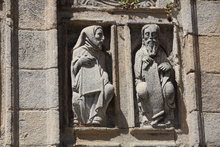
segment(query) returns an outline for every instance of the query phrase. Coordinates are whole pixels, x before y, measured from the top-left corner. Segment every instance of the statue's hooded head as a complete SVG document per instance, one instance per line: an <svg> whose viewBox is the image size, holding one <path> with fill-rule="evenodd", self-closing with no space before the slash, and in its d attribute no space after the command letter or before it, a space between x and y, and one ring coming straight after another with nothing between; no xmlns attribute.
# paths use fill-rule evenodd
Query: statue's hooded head
<svg viewBox="0 0 220 147"><path fill-rule="evenodd" d="M148 54L152 57L154 57L157 53L157 52L159 45L159 37L160 29L158 25L154 24L148 24L144 26L143 27L141 31L142 37L142 48L147 50Z"/></svg>
<svg viewBox="0 0 220 147"><path fill-rule="evenodd" d="M74 50L84 45L86 45L88 48L96 50L102 50L102 45L104 40L104 36L102 27L100 26L94 25L92 26L91 26L84 28L81 32L76 44L73 49Z"/></svg>

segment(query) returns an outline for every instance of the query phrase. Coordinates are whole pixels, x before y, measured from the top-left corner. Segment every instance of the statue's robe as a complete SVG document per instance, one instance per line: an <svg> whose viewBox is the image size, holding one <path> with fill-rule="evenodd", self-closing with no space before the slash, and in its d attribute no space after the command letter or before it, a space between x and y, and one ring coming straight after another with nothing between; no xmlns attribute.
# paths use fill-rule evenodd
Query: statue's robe
<svg viewBox="0 0 220 147"><path fill-rule="evenodd" d="M87 66L83 65L82 66L77 68L75 71L72 69L71 74L72 80L73 96L72 100L73 108L75 114L78 120L84 124L90 124L95 116L100 115L102 114L98 114L104 106L105 107L107 101L104 95L104 89L105 85L109 83L108 75L106 71L106 66L105 64L106 56L104 52L100 50L95 50L90 47L89 49L86 45L83 45L73 51L72 61L71 66L72 67L78 62L80 58L84 56L91 57L95 58L95 60L91 61L91 64Z"/></svg>
<svg viewBox="0 0 220 147"><path fill-rule="evenodd" d="M164 51L160 48L158 50L157 55L153 58L154 62L149 65L141 60L146 56L149 56L147 50L143 47L137 51L135 58L134 70L135 72L135 79L138 81L146 82L147 86L147 97L139 100L139 111L141 111L142 115L145 115L149 121L157 117L163 116L165 112L165 104L169 106L171 109L171 107L175 107L174 104L174 97L170 98L166 97L166 91L165 86L169 81L170 83L170 72L159 72L158 67L161 63L168 62L166 63L170 64Z"/></svg>

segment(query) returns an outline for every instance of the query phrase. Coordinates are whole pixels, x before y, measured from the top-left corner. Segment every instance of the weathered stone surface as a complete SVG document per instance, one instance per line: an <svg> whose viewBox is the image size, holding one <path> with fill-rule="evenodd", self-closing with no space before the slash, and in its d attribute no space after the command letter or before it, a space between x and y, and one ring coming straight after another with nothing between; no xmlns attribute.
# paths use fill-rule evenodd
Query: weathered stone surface
<svg viewBox="0 0 220 147"><path fill-rule="evenodd" d="M46 12L45 11L46 15L45 17L46 21L46 29L56 29L57 23L57 0L44 0L47 1Z"/></svg>
<svg viewBox="0 0 220 147"><path fill-rule="evenodd" d="M198 119L198 113L200 112L196 111L193 111L187 115L188 128L189 134L189 145L195 147L193 146L198 147L199 147L199 134Z"/></svg>
<svg viewBox="0 0 220 147"><path fill-rule="evenodd" d="M47 92L48 90L46 81L47 79L47 71L42 70L38 71L34 70L20 70L19 73L19 88L20 108L37 108L35 109L42 108L47 108L47 101L48 97L47 96Z"/></svg>
<svg viewBox="0 0 220 147"><path fill-rule="evenodd" d="M45 78L47 89L47 93L46 97L47 101L47 108L52 108L57 109L59 106L59 88L58 84L59 86L58 77L58 69L54 68L50 68L52 69L49 69L45 71L46 75L46 80Z"/></svg>
<svg viewBox="0 0 220 147"><path fill-rule="evenodd" d="M3 36L4 40L4 41L1 42L1 65L2 63L5 67L10 68L11 68L11 56L12 56L17 53L15 53L10 50L12 50L11 47L11 42L10 42L12 38L11 37L9 34L11 34L12 28L10 26L6 25L5 24L4 31L5 32L1 32L1 39Z"/></svg>
<svg viewBox="0 0 220 147"><path fill-rule="evenodd" d="M39 146L47 144L47 112L43 111L21 111L19 114L19 130L20 146L30 145Z"/></svg>
<svg viewBox="0 0 220 147"><path fill-rule="evenodd" d="M46 49L46 59L45 63L46 61L45 67L48 68L54 67L58 67L58 51L57 30L55 29L53 29L45 32L46 34L45 38L46 37L47 44L46 42L47 45L45 51Z"/></svg>
<svg viewBox="0 0 220 147"><path fill-rule="evenodd" d="M220 120L220 113L204 113L204 121L205 133L205 137L207 145L207 146L212 147L210 146L215 147L213 146L217 147L220 146L220 138L219 140L220 134L220 126L219 128Z"/></svg>
<svg viewBox="0 0 220 147"><path fill-rule="evenodd" d="M80 142L75 145L77 146L92 147L120 147L122 146L118 143L112 142L111 143L107 141L103 142L92 142L86 141L88 142Z"/></svg>
<svg viewBox="0 0 220 147"><path fill-rule="evenodd" d="M203 111L212 111L216 112L216 111L220 112L220 97L219 99L220 93L220 74L202 74L202 101Z"/></svg>
<svg viewBox="0 0 220 147"><path fill-rule="evenodd" d="M191 18L192 16L190 4L190 1L186 0L183 1L181 1L181 12L182 20L181 24L183 27L184 34L192 33L192 20Z"/></svg>
<svg viewBox="0 0 220 147"><path fill-rule="evenodd" d="M153 13L149 16L148 11L150 9L141 9L144 10L143 13L131 13L133 14L128 17L128 15L112 15L107 11L102 11L100 14L100 11L80 11L79 13L75 13L71 14L71 21L85 22L88 21L88 22L92 20L92 21L99 22L107 23L111 22L118 24L127 24L125 23L132 24L145 24L146 22L149 23L156 23L160 22L168 24L166 23L168 22L166 17L167 16L163 14L161 17L158 17L157 13ZM132 9L130 10L129 9L127 14L130 14L130 11L136 11ZM146 10L146 12L144 11ZM88 17L89 16L91 17Z"/></svg>
<svg viewBox="0 0 220 147"><path fill-rule="evenodd" d="M46 79L47 79L46 75L46 71L42 71L24 70L20 70L19 75L19 88L20 104L20 108L46 108L47 106L47 90Z"/></svg>
<svg viewBox="0 0 220 147"><path fill-rule="evenodd" d="M161 142L155 141L144 141L146 142L138 143L140 142L132 143L128 146L133 147L176 147L176 145L174 141L173 142L171 141L159 141Z"/></svg>
<svg viewBox="0 0 220 147"><path fill-rule="evenodd" d="M117 43L118 53L118 66L120 67L118 70L119 74L117 75L120 77L118 81L119 85L119 104L120 110L119 108L116 114L117 115L118 127L121 128L134 127L134 113L133 115L134 109L133 86L132 73L132 69L131 56L130 51L131 53L131 48L130 43L131 45L130 39L130 35L128 26L118 26L117 29L118 45Z"/></svg>
<svg viewBox="0 0 220 147"><path fill-rule="evenodd" d="M185 36L184 41L183 59L183 64L185 72L188 73L194 71L195 71L194 62L193 43L193 36L188 34L189 35Z"/></svg>
<svg viewBox="0 0 220 147"><path fill-rule="evenodd" d="M59 110L57 109L50 109L52 110L48 110L47 113L47 134L50 134L47 137L47 143L52 145L56 145L58 146L60 142L60 131Z"/></svg>
<svg viewBox="0 0 220 147"><path fill-rule="evenodd" d="M46 42L46 36L45 32L37 31L25 31L21 30L20 32L19 30L19 67L22 68L41 68L45 67L47 61L46 54L47 45Z"/></svg>
<svg viewBox="0 0 220 147"><path fill-rule="evenodd" d="M57 32L56 30L42 31L30 31L20 30L19 33L19 68L26 68L33 69L44 68L57 67L58 60L58 56L57 37Z"/></svg>
<svg viewBox="0 0 220 147"><path fill-rule="evenodd" d="M45 27L45 20L46 22L45 14L45 10L47 2L47 0L19 0L19 27L22 28L28 28L41 29Z"/></svg>
<svg viewBox="0 0 220 147"><path fill-rule="evenodd" d="M204 72L220 72L220 61L219 63L220 57L220 37L210 37L203 36L199 37L199 46L200 54L201 70Z"/></svg>
<svg viewBox="0 0 220 147"><path fill-rule="evenodd" d="M174 146L176 145L174 140L175 136L173 128L165 129L142 128L119 129L119 128L91 127L77 127L75 128L69 128L65 130L65 135L66 133L65 139L67 139L70 147L72 147L75 145L70 145L73 138L76 138L76 144L78 145L89 143L93 146L93 143L98 146L107 141L108 141L108 146L109 145L119 144L121 147L125 147L137 145L144 145L142 146L151 145L158 146L167 145ZM130 135L127 135L128 131ZM76 136L70 136L74 134ZM102 145L104 146L102 147L107 146L107 145Z"/></svg>
<svg viewBox="0 0 220 147"><path fill-rule="evenodd" d="M198 28L199 34L203 35L207 35L207 34L211 35L220 34L220 10L219 12L220 6L220 1L199 1L197 5L198 23Z"/></svg>
<svg viewBox="0 0 220 147"><path fill-rule="evenodd" d="M19 88L20 108L27 109L32 109L51 108L58 108L59 103L58 94L58 80L57 75L58 77L58 73L57 69L53 69L41 70L20 70L19 73Z"/></svg>
<svg viewBox="0 0 220 147"><path fill-rule="evenodd" d="M184 80L185 82L185 92L184 94L185 102L187 109L188 112L192 112L194 110L198 110L196 103L196 91L195 87L196 89L195 80L195 73L190 73L186 75L186 79Z"/></svg>

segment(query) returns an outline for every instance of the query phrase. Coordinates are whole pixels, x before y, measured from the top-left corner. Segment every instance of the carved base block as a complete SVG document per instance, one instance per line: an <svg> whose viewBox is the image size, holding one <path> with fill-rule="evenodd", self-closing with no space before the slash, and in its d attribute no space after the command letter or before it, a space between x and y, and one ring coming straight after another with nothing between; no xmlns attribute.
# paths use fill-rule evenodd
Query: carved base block
<svg viewBox="0 0 220 147"><path fill-rule="evenodd" d="M132 147L139 147L143 146L149 147L147 146L156 147L164 147L168 146L171 147L176 146L175 139L175 131L173 128L165 129L143 128L138 128L122 129L116 128L94 127L77 127L75 128L67 128L65 132L67 140L64 141L66 145L66 146L70 147L77 146L92 146L97 147L101 146L112 147L127 146Z"/></svg>
<svg viewBox="0 0 220 147"><path fill-rule="evenodd" d="M175 142L165 141L157 142L159 141L151 141L147 142L147 141L143 143L133 143L129 146L136 147L176 147L176 146Z"/></svg>

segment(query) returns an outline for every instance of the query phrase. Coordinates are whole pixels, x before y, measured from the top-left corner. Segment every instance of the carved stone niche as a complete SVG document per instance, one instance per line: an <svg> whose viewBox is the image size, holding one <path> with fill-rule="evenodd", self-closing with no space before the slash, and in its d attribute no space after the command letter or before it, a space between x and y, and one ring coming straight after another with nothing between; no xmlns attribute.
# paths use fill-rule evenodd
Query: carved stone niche
<svg viewBox="0 0 220 147"><path fill-rule="evenodd" d="M167 25L147 24L142 26L138 25L132 25L131 27L132 57L134 75L135 91L135 102L136 126L143 128L170 128L174 126L177 120L177 116L175 115L177 95L177 91L175 79L175 73L172 64L173 29L172 25Z"/></svg>
<svg viewBox="0 0 220 147"><path fill-rule="evenodd" d="M66 51L63 59L66 63L65 67L66 73L64 76L65 77L64 88L69 90L67 93L64 93L65 97L64 105L66 110L63 110L65 119L63 119L67 121L67 125L77 127L115 127L114 88L112 82L112 65L111 56L109 52L110 46L110 26L106 25L102 26L96 24L84 23L69 23L64 27L66 30L66 34L64 40L66 40L66 43L64 43Z"/></svg>

